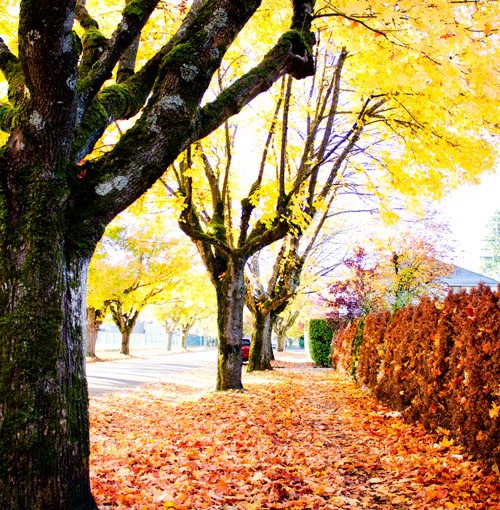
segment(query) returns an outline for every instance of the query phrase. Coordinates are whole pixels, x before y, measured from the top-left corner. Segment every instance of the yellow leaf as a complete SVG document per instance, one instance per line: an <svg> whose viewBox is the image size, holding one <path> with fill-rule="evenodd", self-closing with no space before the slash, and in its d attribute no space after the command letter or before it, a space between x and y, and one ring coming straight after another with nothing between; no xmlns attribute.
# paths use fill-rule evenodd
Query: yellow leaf
<svg viewBox="0 0 500 510"><path fill-rule="evenodd" d="M493 419L498 417L500 413L500 407L495 404L497 403L493 403L492 406L492 407L489 411L489 417Z"/></svg>
<svg viewBox="0 0 500 510"><path fill-rule="evenodd" d="M486 22L484 28L484 32L486 36L489 36L492 32L492 30L493 26L491 22Z"/></svg>
<svg viewBox="0 0 500 510"><path fill-rule="evenodd" d="M439 442L439 445L444 448L447 448L453 445L454 444L454 440L453 439L445 438L443 440Z"/></svg>

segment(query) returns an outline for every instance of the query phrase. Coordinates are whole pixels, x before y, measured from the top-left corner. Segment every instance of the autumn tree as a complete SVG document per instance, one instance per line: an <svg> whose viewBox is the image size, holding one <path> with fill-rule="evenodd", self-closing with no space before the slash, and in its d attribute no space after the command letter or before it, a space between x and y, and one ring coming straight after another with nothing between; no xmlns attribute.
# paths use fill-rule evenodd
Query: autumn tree
<svg viewBox="0 0 500 510"><path fill-rule="evenodd" d="M361 101L359 105L349 105L350 110L347 114L342 92L343 84L342 74L349 53L343 47L334 55L327 44L327 49L316 61L321 62L315 79L307 92L305 101L293 100L291 85L287 87L284 98L286 116L277 130L272 124L262 152L267 153L276 133L281 131L281 143L279 151L279 162L295 168L297 173L304 172L312 175L307 185L307 193L302 204L302 210L308 221L293 228L283 241L274 261L272 273L265 285L259 274L259 268L255 258L248 268L250 276L247 280L247 305L254 317L254 333L247 371L270 369L272 356L271 343L271 333L276 319L295 295L299 286L304 266L319 239L324 225L335 207L338 200L346 190L353 194L363 189L363 178L353 175L352 168L359 157L367 158L369 154L365 146L373 143L374 132L372 126L384 120L385 99L376 97ZM305 127L299 130L299 136L291 137L288 118L293 116L291 103L295 103L294 115ZM361 142L364 131L368 131L368 142Z"/></svg>
<svg viewBox="0 0 500 510"><path fill-rule="evenodd" d="M153 307L154 314L167 332L167 350L172 350L172 334L178 330L181 334L181 345L182 349L187 349L187 337L192 328L197 324L208 324L212 330L212 318L216 316L216 303L213 288L205 269L201 264L196 264L196 254L190 254L190 267L181 273L177 286L168 289L162 300Z"/></svg>
<svg viewBox="0 0 500 510"><path fill-rule="evenodd" d="M96 346L99 330L105 319L107 314L107 302L109 295L106 291L108 286L103 283L103 278L105 271L105 260L106 254L99 250L95 251L92 262L89 266L86 306L87 313L86 332L86 355L92 357L96 357Z"/></svg>
<svg viewBox="0 0 500 510"><path fill-rule="evenodd" d="M379 237L371 247L371 253L363 247L356 247L352 256L345 260L344 264L348 277L336 279L329 287L326 301L329 308L329 318L334 323L342 324L365 316L373 310L388 309L393 312L427 295L442 296L445 286L441 278L449 274L452 267L443 260L447 251L446 244L443 239L434 239L430 233L431 225L429 225L427 236L409 232L402 229L397 237L393 236ZM443 235L443 230L438 228L437 233Z"/></svg>
<svg viewBox="0 0 500 510"><path fill-rule="evenodd" d="M416 236L409 232L405 232L399 237L386 240L385 247L379 248L378 253L380 264L377 277L385 289L385 299L393 312L413 302L426 295L443 295L445 287L441 278L450 275L453 267L442 259L448 255L443 249L444 243L440 250L430 238Z"/></svg>
<svg viewBox="0 0 500 510"><path fill-rule="evenodd" d="M328 294L324 299L329 310L328 317L333 324L337 327L358 318L364 317L373 310L385 307L380 285L377 279L378 275L378 264L371 259L364 248L356 247L352 256L343 261L348 274L347 278L341 278L334 281L328 288Z"/></svg>
<svg viewBox="0 0 500 510"><path fill-rule="evenodd" d="M0 270L1 288L0 363L2 367L0 383L0 507L14 509L95 509L88 477L89 451L87 393L84 369L84 333L85 283L89 260L108 222L143 194L189 144L201 139L286 73L301 78L313 72L309 29L314 2L293 1L288 19L292 29L279 36L283 25L268 27L276 36L262 60L218 96L201 105L211 79L234 40L255 15L261 1L195 0L167 24L158 13L170 7L155 0L127 0L113 32L102 32L97 19L104 4L81 1L22 0L19 4L6 0L7 26L18 25L17 36L5 33L0 41L1 82L8 85L7 97L0 103L0 128L8 138L0 153L0 197L2 216ZM106 152L89 157L101 136L111 123L136 116L131 125ZM149 32L160 25L163 29L156 48Z"/></svg>
<svg viewBox="0 0 500 510"><path fill-rule="evenodd" d="M180 291L187 283L187 274L190 269L188 262L191 256L189 244L180 241L176 231L171 232L168 228L168 218L147 210L144 199L140 199L125 212L117 217L108 227L96 250L90 265L87 304L92 304L94 309L100 310L102 316L107 310L122 336L121 353L128 355L130 351L130 336L143 309Z"/></svg>

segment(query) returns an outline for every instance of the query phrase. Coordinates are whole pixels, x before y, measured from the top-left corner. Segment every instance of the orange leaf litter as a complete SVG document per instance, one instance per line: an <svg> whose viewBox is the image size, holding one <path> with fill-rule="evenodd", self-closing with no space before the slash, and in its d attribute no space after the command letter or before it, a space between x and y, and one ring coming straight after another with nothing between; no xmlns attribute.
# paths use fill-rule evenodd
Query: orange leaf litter
<svg viewBox="0 0 500 510"><path fill-rule="evenodd" d="M472 460L450 440L437 438L425 432L421 426L406 424L351 381L333 371L281 364L286 367L264 373L244 374L245 392L211 393L214 380L201 381L193 374L194 385L156 384L91 399L91 475L94 495L100 508L162 509L256 510L261 509L481 509L488 510L500 508L500 493L497 475Z"/></svg>

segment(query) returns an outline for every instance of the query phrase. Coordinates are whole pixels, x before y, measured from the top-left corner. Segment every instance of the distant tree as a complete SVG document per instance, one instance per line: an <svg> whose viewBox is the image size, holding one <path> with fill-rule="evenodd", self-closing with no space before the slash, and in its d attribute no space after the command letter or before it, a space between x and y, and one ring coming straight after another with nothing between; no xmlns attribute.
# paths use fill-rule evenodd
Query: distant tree
<svg viewBox="0 0 500 510"><path fill-rule="evenodd" d="M117 218L109 227L90 265L89 276L88 308L96 310L98 318L104 318L107 310L122 336L121 353L128 355L130 351L130 336L143 309L162 298L163 294L174 291L180 284L188 269L186 251L178 243L164 238L165 232L153 223L148 223L143 215L139 220L130 213Z"/></svg>
<svg viewBox="0 0 500 510"><path fill-rule="evenodd" d="M350 275L345 279L336 281L329 286L327 295L324 299L328 308L328 319L337 326L365 316L372 311L384 306L383 294L381 295L380 286L377 280L378 276L379 265L369 258L366 251L360 247L355 247L353 255L343 262Z"/></svg>
<svg viewBox="0 0 500 510"><path fill-rule="evenodd" d="M396 238L377 239L378 248L373 246L370 256L364 248L356 247L353 255L343 263L350 274L347 278L336 281L330 285L326 299L329 310L329 319L335 323L345 323L357 318L364 317L371 311L385 308L394 312L426 295L443 295L445 287L441 278L450 274L452 267L440 258L440 252L431 238L422 237L403 230Z"/></svg>
<svg viewBox="0 0 500 510"><path fill-rule="evenodd" d="M183 349L187 349L187 336L195 324L204 325L209 330L214 330L213 319L216 315L216 304L215 293L206 270L195 252L194 246L189 243L184 252L183 259L177 258L177 262L183 269L178 273L176 285L168 287L152 310L156 318L164 327L168 337L167 342L167 350L171 350L173 333L177 331L181 334L181 345ZM178 235L183 235L180 231Z"/></svg>
<svg viewBox="0 0 500 510"><path fill-rule="evenodd" d="M426 232L418 233L417 228L413 231L402 230L395 236L390 237L378 242L375 255L379 263L377 273L377 278L387 306L394 312L426 295L440 296L446 293L446 287L441 278L452 273L452 266L444 261L451 255L446 240L446 230L441 226L428 223Z"/></svg>
<svg viewBox="0 0 500 510"><path fill-rule="evenodd" d="M483 240L484 246L483 264L482 268L485 273L492 276L498 280L500 280L500 208L494 214L488 225L488 232Z"/></svg>

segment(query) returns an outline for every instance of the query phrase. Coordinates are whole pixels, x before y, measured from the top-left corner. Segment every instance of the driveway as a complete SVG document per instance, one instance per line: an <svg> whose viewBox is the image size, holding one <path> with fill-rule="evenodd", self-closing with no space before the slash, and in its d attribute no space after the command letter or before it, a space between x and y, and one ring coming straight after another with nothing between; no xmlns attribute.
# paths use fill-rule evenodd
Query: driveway
<svg viewBox="0 0 500 510"><path fill-rule="evenodd" d="M89 395L94 396L109 392L117 391L142 384L160 381L179 382L189 379L190 383L196 382L197 375L212 373L215 387L217 350L204 350L162 355L149 358L131 358L126 360L91 363L86 364Z"/></svg>

